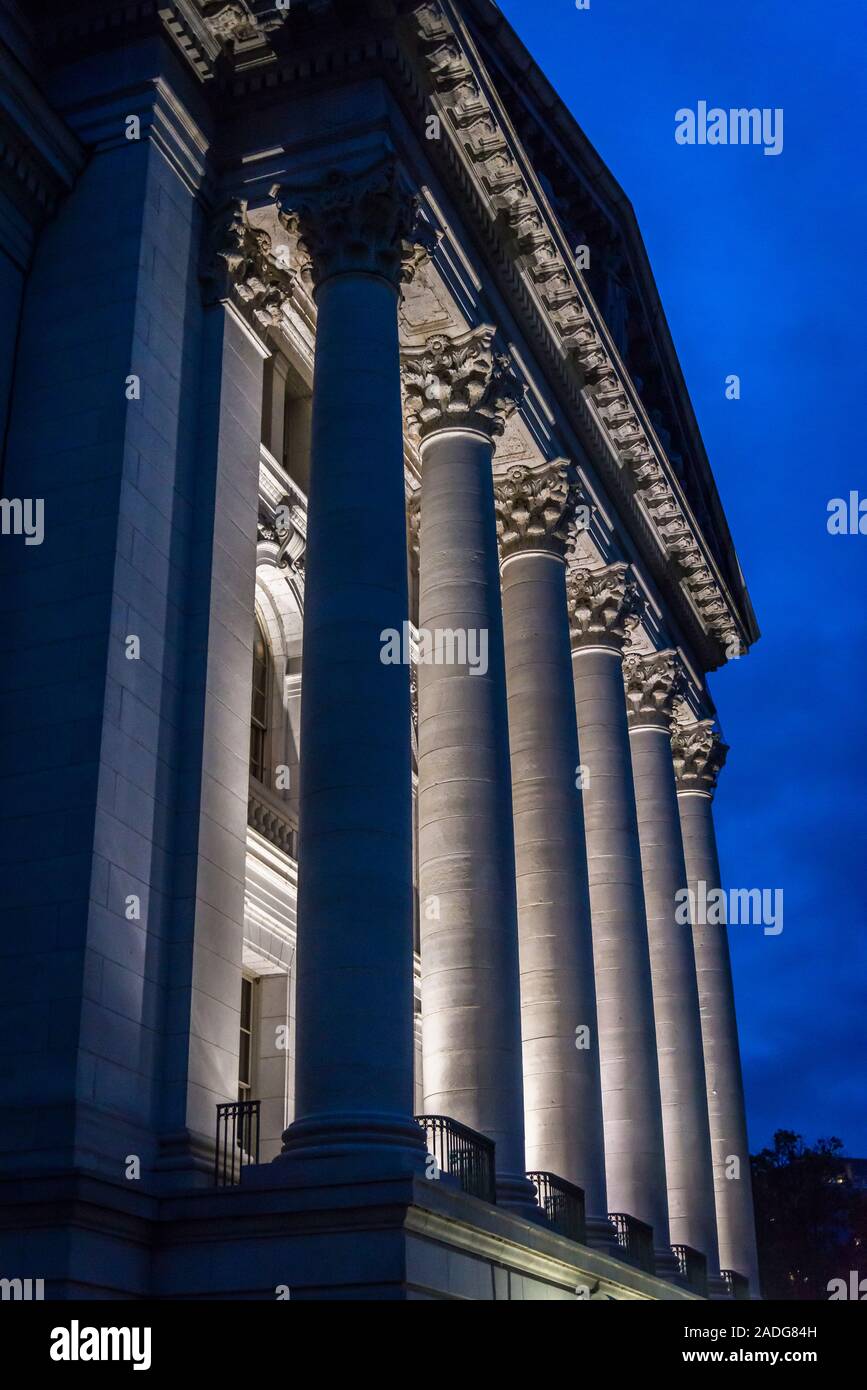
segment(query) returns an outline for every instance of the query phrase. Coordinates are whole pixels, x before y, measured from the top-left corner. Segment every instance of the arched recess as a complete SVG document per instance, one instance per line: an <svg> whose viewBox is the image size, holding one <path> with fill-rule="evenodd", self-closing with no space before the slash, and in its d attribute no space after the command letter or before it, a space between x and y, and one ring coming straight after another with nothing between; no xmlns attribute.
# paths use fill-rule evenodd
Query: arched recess
<svg viewBox="0 0 867 1390"><path fill-rule="evenodd" d="M251 1088L260 1105L260 1159L267 1162L280 1151L282 1131L294 1116L295 1001L295 959L297 912L297 853L279 829L289 820L297 827L303 583L300 567L283 565L280 542L262 540L259 544L253 621L258 623L267 642L270 666L268 685L268 746L265 759L271 772L264 786L251 774L251 807L246 866L243 967L255 988L252 1034ZM274 818L262 817L263 805L275 812Z"/></svg>
<svg viewBox="0 0 867 1390"><path fill-rule="evenodd" d="M270 686L269 725L270 732L269 765L272 770L271 791L275 793L291 818L297 822L300 719L303 585L296 573L280 564L278 544L264 541L259 547L256 580L256 615L268 642L272 666Z"/></svg>

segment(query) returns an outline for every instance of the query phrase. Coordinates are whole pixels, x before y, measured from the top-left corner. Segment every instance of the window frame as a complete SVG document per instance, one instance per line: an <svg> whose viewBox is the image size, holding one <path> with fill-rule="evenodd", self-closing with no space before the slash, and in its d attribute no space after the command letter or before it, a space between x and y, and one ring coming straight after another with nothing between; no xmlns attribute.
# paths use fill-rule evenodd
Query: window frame
<svg viewBox="0 0 867 1390"><path fill-rule="evenodd" d="M250 775L264 786L269 786L269 744L271 728L270 707L273 685L273 657L264 624L257 612L255 616L255 628L252 672L250 726ZM261 687L257 680L260 673L264 676ZM261 660L259 654L259 643L262 648Z"/></svg>

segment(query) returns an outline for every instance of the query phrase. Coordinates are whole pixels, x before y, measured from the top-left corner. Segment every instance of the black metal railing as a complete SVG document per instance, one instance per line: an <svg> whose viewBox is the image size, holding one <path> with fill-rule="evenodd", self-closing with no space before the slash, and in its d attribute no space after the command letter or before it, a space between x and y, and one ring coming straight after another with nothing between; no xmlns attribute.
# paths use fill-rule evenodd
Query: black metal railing
<svg viewBox="0 0 867 1390"><path fill-rule="evenodd" d="M610 1212L609 1217L615 1228L618 1245L623 1258L638 1268L648 1273L654 1273L655 1268L652 1227L627 1214Z"/></svg>
<svg viewBox="0 0 867 1390"><path fill-rule="evenodd" d="M495 1204L495 1145L493 1141L448 1117L432 1115L416 1116L417 1122L426 1133L429 1153L436 1164L438 1172L446 1173L455 1178L465 1193Z"/></svg>
<svg viewBox="0 0 867 1390"><path fill-rule="evenodd" d="M684 1280L690 1290L704 1297L708 1295L707 1262L704 1254L684 1244L671 1245L672 1252L677 1260L679 1273Z"/></svg>
<svg viewBox="0 0 867 1390"><path fill-rule="evenodd" d="M749 1281L747 1277L733 1270L721 1270L721 1276L726 1285L729 1295L732 1299L749 1301L750 1297L749 1286Z"/></svg>
<svg viewBox="0 0 867 1390"><path fill-rule="evenodd" d="M239 1184L242 1167L259 1163L260 1117L260 1100L249 1100L217 1105L216 1147L215 1152L215 1185L226 1186Z"/></svg>
<svg viewBox="0 0 867 1390"><path fill-rule="evenodd" d="M585 1199L583 1190L556 1175L546 1172L528 1172L526 1177L537 1186L538 1201L551 1227L559 1234L578 1243L586 1243Z"/></svg>

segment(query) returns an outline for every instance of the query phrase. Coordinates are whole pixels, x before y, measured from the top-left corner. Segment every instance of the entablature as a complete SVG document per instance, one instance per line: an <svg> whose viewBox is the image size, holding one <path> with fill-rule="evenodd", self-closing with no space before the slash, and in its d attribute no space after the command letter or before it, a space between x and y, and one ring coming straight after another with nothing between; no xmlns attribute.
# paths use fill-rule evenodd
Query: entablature
<svg viewBox="0 0 867 1390"><path fill-rule="evenodd" d="M621 513L645 552L650 538L664 559L654 565L658 580L671 593L674 578L691 616L684 614L686 626L701 631L697 644L703 665L714 670L732 649L743 653L756 635L749 610L736 602L601 315L576 269L569 245L464 25L448 0L416 6L417 61L427 67L429 100L451 135L446 147L478 209L488 220L488 240L496 245L499 264L519 277L518 293L536 321L536 341L555 362L575 406L582 443L621 503Z"/></svg>
<svg viewBox="0 0 867 1390"><path fill-rule="evenodd" d="M292 177L300 163L325 156L330 130L319 131L312 154L309 134L290 131L270 150L265 137L249 159L235 147L239 116L272 109L268 132L286 122L272 115L311 90L328 90L373 77L386 84L405 116L405 129L396 136L381 108L372 115L373 124L354 136L407 144L397 152L424 187L430 221L441 236L434 262L454 332L468 331L489 318L482 284L508 304L514 326L507 336L529 385L519 424L542 459L564 454L585 465L599 501L634 548L685 634L703 671L717 668L732 651L743 654L757 635L745 591L732 587L689 499L606 322L574 261L570 242L463 17L469 7L441 0L421 4L368 0L348 8L338 0L297 0L286 16L257 0L174 0L155 6L160 23L207 85L222 143L214 154L223 191L254 192L248 210L252 218L266 199L267 180ZM268 275L248 284L248 307L266 336L284 328L279 301L286 288L300 309L290 320L308 337L314 317L311 305L302 306L300 290L282 283L297 249L290 245L288 266L268 262ZM105 32L115 23L143 27L148 7L95 0L75 7L79 38ZM472 241L467 243L441 224L440 202L450 202ZM55 42L70 28L57 5L42 5L55 27ZM421 132L431 113L441 121L442 139L425 140ZM415 333L428 331L423 319L412 326ZM412 301L405 297L404 329Z"/></svg>

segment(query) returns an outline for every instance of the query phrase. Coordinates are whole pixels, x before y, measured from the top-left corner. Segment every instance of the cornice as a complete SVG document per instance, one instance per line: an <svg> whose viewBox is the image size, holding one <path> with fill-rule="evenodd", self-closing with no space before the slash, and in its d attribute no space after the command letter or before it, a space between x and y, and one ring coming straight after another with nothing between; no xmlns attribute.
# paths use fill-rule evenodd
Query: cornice
<svg viewBox="0 0 867 1390"><path fill-rule="evenodd" d="M146 36L164 30L200 80L209 81L227 67L274 57L269 42L275 31L281 30L286 14L281 15L274 4L256 0L76 0L75 4L48 3L44 0L35 0L38 33L43 46L68 52L94 48L103 43L127 43L137 36ZM292 9L300 8L304 0L292 0Z"/></svg>
<svg viewBox="0 0 867 1390"><path fill-rule="evenodd" d="M293 85L304 81L339 83L344 72L377 71L415 109L442 113L444 137L426 151L435 164L448 167L452 186L456 178L469 218L542 361L551 386L597 469L660 590L669 598L674 617L682 623L705 670L720 666L732 644L745 651L753 633L748 616L738 608L600 315L573 262L564 233L552 211L466 27L451 2L357 5L365 26L340 27L324 2L294 7L309 35L317 32L317 15L325 15L328 45L304 43L296 51L286 46L284 25L268 27L267 5L248 0L237 6L254 14L261 38L245 40L246 52L222 47L211 23L220 8L201 0L94 0L71 14L56 8L55 42L64 34L85 38L163 25L201 78L217 76L227 101L281 101Z"/></svg>
<svg viewBox="0 0 867 1390"><path fill-rule="evenodd" d="M85 152L76 137L50 107L35 84L10 50L0 41L0 169L7 189L28 221L36 223L53 214L58 202L73 186L85 162Z"/></svg>
<svg viewBox="0 0 867 1390"><path fill-rule="evenodd" d="M271 42L280 32L293 9L300 9L305 0L293 0L289 8L281 13L273 3L265 3L261 0L158 0L159 15L165 27L200 78L206 80L217 76L221 68L230 69L273 59Z"/></svg>
<svg viewBox="0 0 867 1390"><path fill-rule="evenodd" d="M669 568L675 567L684 601L705 638L707 665L720 665L733 641L744 651L750 641L746 627L605 326L570 259L562 233L531 170L519 159L519 142L504 112L496 109L486 92L482 65L467 33L448 1L432 0L413 9L421 60L426 67L431 94L441 109L455 149L495 233L490 239L510 246L513 260L526 277L529 297L558 348L567 380L577 398L583 437L590 440L594 462L614 460L627 497L631 496Z"/></svg>
<svg viewBox="0 0 867 1390"><path fill-rule="evenodd" d="M162 24L199 78L233 97L274 95L295 81L334 75L343 69L382 55L380 45L395 47L392 30L397 5L387 0L352 0L341 5L332 0L292 0L287 10L279 11L273 0L155 0ZM377 32L360 39L356 20L377 23Z"/></svg>
<svg viewBox="0 0 867 1390"><path fill-rule="evenodd" d="M564 172L563 177L567 182L569 168L622 240L622 247L633 274L635 290L644 310L645 328L673 398L673 409L694 474L707 490L702 502L709 507L718 542L735 581L742 616L754 642L760 635L711 467L632 203L582 130L578 122L496 5L489 0L465 0L465 10L497 62L498 73L521 102L521 109Z"/></svg>
<svg viewBox="0 0 867 1390"><path fill-rule="evenodd" d="M167 32L198 77L203 80L213 77L216 63L221 51L222 45L214 31L205 24L200 8L191 0L170 0L170 3L158 3L158 14Z"/></svg>

